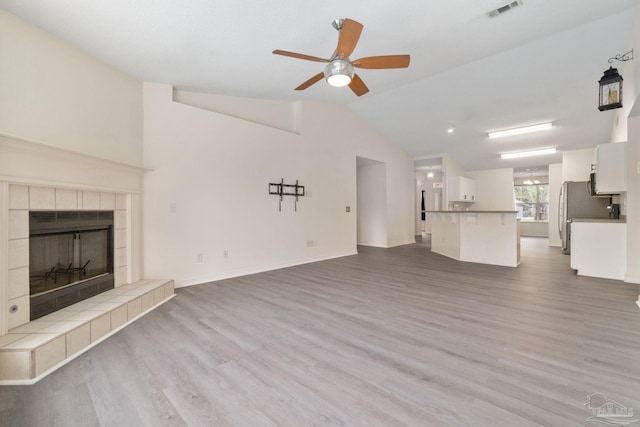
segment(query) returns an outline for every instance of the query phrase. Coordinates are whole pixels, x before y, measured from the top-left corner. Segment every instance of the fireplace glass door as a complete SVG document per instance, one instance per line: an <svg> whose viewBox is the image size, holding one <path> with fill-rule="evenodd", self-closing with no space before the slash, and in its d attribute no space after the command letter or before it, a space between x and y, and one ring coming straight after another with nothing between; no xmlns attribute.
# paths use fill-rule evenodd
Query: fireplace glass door
<svg viewBox="0 0 640 427"><path fill-rule="evenodd" d="M30 241L30 289L31 295L36 295L95 277L100 275L109 273L108 264L108 229L61 233L60 234L46 235L32 237Z"/></svg>
<svg viewBox="0 0 640 427"><path fill-rule="evenodd" d="M113 287L113 212L93 211L67 212L54 211L50 212L30 212L30 239L29 243L30 261L29 273L30 277L31 320L35 319L97 294Z"/></svg>

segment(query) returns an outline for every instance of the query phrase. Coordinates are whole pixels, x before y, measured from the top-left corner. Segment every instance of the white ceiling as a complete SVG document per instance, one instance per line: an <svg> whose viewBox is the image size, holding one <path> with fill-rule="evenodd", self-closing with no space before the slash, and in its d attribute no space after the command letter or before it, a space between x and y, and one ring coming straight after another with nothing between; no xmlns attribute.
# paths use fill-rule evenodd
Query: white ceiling
<svg viewBox="0 0 640 427"><path fill-rule="evenodd" d="M496 18L488 18L485 13L505 4L507 0L388 1L322 0L237 1L225 0L114 0L107 2L80 0L0 0L0 7L40 27L141 80L173 84L178 89L234 96L282 100L307 100L346 104L416 158L447 152L467 170L507 167L538 167L561 161L561 154L536 159L501 161L498 153L556 145L561 151L585 148L608 142L616 111L597 111L597 81L608 66L608 58L631 49L631 28L637 0L523 0L524 4ZM330 24L339 17L349 17L365 25L352 58L392 54L411 54L411 66L407 69L357 71L371 91L358 99L348 88L334 88L321 81L304 91L293 91L295 87L323 69L323 64L271 54L275 48L328 58L335 50L338 34ZM553 120L554 130L535 135L488 141L488 131ZM446 134L449 120L455 122L455 134Z"/></svg>

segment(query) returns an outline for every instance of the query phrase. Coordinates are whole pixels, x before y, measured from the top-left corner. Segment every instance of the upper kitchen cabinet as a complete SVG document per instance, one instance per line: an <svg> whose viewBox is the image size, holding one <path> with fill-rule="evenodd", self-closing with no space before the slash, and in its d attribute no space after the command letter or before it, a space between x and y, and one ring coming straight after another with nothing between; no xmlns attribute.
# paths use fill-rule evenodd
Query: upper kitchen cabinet
<svg viewBox="0 0 640 427"><path fill-rule="evenodd" d="M594 190L597 195L602 195L617 194L627 191L626 178L626 142L612 143L598 145L596 149L594 168L591 179L595 182Z"/></svg>
<svg viewBox="0 0 640 427"><path fill-rule="evenodd" d="M476 201L475 180L460 176L454 176L449 179L447 184L448 190L447 188L448 200L450 202L470 202L472 203Z"/></svg>

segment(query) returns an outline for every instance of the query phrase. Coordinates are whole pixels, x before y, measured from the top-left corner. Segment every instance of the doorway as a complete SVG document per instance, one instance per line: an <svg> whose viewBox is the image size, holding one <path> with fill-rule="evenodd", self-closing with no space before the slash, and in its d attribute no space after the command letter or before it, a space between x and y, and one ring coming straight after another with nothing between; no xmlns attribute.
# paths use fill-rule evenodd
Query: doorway
<svg viewBox="0 0 640 427"><path fill-rule="evenodd" d="M367 246L384 247L388 247L387 234L387 217L386 213L387 197L387 178L386 163L371 159L360 157L356 157L357 177L356 181L357 193L357 244Z"/></svg>

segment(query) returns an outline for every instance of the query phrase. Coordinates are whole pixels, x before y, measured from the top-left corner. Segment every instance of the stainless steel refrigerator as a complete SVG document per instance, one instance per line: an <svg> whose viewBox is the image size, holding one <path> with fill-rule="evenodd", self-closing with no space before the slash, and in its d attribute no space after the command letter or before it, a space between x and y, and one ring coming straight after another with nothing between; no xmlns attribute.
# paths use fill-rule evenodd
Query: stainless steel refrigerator
<svg viewBox="0 0 640 427"><path fill-rule="evenodd" d="M610 198L600 198L591 196L589 190L589 183L586 181L569 181L563 183L560 193L558 224L563 253L570 254L571 244L571 223L574 218L609 218L609 212Z"/></svg>

